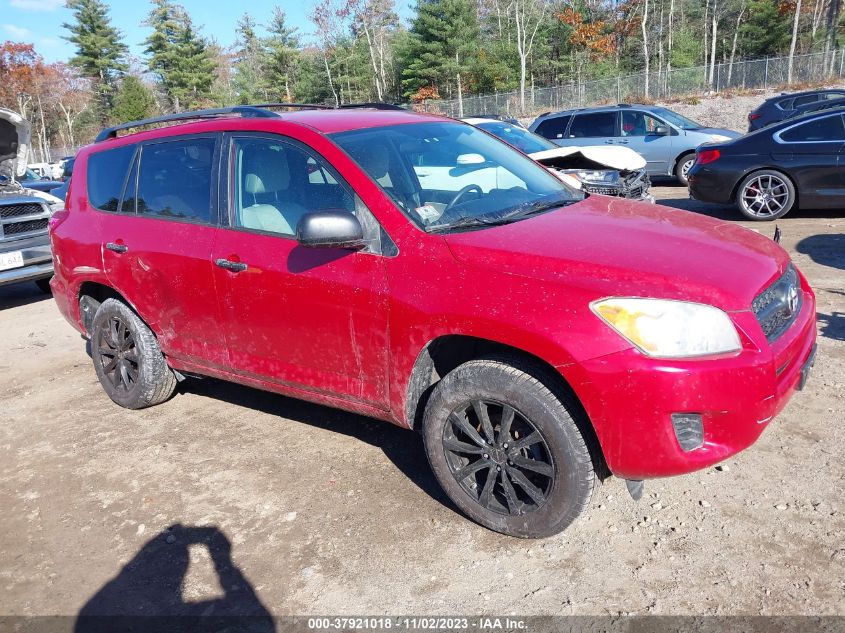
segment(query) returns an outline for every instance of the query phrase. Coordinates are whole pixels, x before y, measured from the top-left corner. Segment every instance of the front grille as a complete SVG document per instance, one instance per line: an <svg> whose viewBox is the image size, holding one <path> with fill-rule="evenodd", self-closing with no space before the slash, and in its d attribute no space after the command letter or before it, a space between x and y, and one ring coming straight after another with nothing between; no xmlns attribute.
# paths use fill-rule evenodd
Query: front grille
<svg viewBox="0 0 845 633"><path fill-rule="evenodd" d="M0 218L10 218L31 215L38 215L43 213L43 208L40 204L34 203L22 203L18 204L12 204L4 206L0 206Z"/></svg>
<svg viewBox="0 0 845 633"><path fill-rule="evenodd" d="M48 226L48 219L40 219L21 222L7 223L3 225L3 232L6 237L16 235L46 230Z"/></svg>
<svg viewBox="0 0 845 633"><path fill-rule="evenodd" d="M589 184L583 184L583 188L589 193L612 196L616 196L620 195L620 191L618 187L609 187L597 186Z"/></svg>
<svg viewBox="0 0 845 633"><path fill-rule="evenodd" d="M50 214L46 207L38 202L18 201L10 201L9 205L0 203L0 242L22 239L47 232Z"/></svg>
<svg viewBox="0 0 845 633"><path fill-rule="evenodd" d="M756 297L752 303L752 309L768 340L772 342L781 336L794 321L801 309L803 298L803 294L797 272L793 265L790 263L783 275Z"/></svg>

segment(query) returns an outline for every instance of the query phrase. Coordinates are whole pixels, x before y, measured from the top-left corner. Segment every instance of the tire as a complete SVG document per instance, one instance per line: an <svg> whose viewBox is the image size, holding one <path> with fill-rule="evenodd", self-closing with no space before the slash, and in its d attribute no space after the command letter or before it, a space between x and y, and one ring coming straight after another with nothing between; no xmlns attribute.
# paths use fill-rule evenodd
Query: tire
<svg viewBox="0 0 845 633"><path fill-rule="evenodd" d="M579 410L565 395L557 396L549 386L555 384L539 369L512 359L492 358L467 362L446 375L435 387L424 411L423 434L427 456L436 478L447 495L467 516L491 530L520 538L540 538L554 535L569 526L588 506L596 480L595 470L585 439L575 420ZM484 411L490 423L485 432ZM525 479L534 489L531 493L524 483Z"/></svg>
<svg viewBox="0 0 845 633"><path fill-rule="evenodd" d="M675 169L675 175L679 182L685 186L688 186L688 182L687 173L695 161L695 154L693 153L682 155L678 160Z"/></svg>
<svg viewBox="0 0 845 633"><path fill-rule="evenodd" d="M768 221L775 220L784 216L792 209L797 199L795 188L790 179L780 171L774 170L760 170L750 174L743 179L737 189L735 202L743 216L751 220L760 221Z"/></svg>
<svg viewBox="0 0 845 633"><path fill-rule="evenodd" d="M36 280L35 283L41 292L47 294L52 294L52 290L50 285L50 281L52 277L47 277L49 278L44 278Z"/></svg>
<svg viewBox="0 0 845 633"><path fill-rule="evenodd" d="M115 299L106 299L96 310L91 329L91 349L95 371L104 390L114 402L128 409L140 409L158 404L168 399L174 392L177 382L176 377L167 364L154 334L127 305Z"/></svg>

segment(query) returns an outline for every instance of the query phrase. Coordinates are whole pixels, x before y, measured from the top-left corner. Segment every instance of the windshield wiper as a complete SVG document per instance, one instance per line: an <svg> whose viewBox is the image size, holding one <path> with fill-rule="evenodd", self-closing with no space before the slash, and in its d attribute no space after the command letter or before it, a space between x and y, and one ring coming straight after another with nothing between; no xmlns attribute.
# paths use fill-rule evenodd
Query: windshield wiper
<svg viewBox="0 0 845 633"><path fill-rule="evenodd" d="M515 222L548 210L568 205L578 201L570 199L556 199L554 200L541 200L522 204L502 214L493 216L467 216L446 224L429 226L426 230L431 233L439 233L456 229L465 228L498 226Z"/></svg>

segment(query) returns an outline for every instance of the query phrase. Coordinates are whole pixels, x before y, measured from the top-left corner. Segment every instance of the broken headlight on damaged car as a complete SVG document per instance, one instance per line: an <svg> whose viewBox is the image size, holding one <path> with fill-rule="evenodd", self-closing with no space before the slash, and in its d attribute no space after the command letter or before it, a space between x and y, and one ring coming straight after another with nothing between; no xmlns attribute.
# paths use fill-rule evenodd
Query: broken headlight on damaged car
<svg viewBox="0 0 845 633"><path fill-rule="evenodd" d="M623 173L618 170L575 169L564 171L567 175L576 179L580 184L582 190L589 193L634 199L654 201L648 192L650 182L647 173L643 170Z"/></svg>

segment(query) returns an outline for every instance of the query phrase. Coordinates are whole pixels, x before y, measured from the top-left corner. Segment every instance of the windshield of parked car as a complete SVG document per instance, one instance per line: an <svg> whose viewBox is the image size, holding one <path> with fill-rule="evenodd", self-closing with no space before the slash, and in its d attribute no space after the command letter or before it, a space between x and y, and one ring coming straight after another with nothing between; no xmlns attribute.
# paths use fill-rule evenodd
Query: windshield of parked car
<svg viewBox="0 0 845 633"><path fill-rule="evenodd" d="M27 180L39 180L41 177L35 172L31 169L27 168L25 172L24 179Z"/></svg>
<svg viewBox="0 0 845 633"><path fill-rule="evenodd" d="M487 131L527 154L539 152L551 149L556 149L559 147L550 141L523 128L499 121L490 121L476 124L478 127Z"/></svg>
<svg viewBox="0 0 845 633"><path fill-rule="evenodd" d="M577 201L581 196L544 168L508 145L469 125L455 122L426 122L364 129L334 134L332 138L390 197L399 208L419 226L430 232L445 232L512 222Z"/></svg>
<svg viewBox="0 0 845 633"><path fill-rule="evenodd" d="M653 112L671 124L685 130L692 130L705 127L701 124L670 110L662 108L657 108Z"/></svg>

